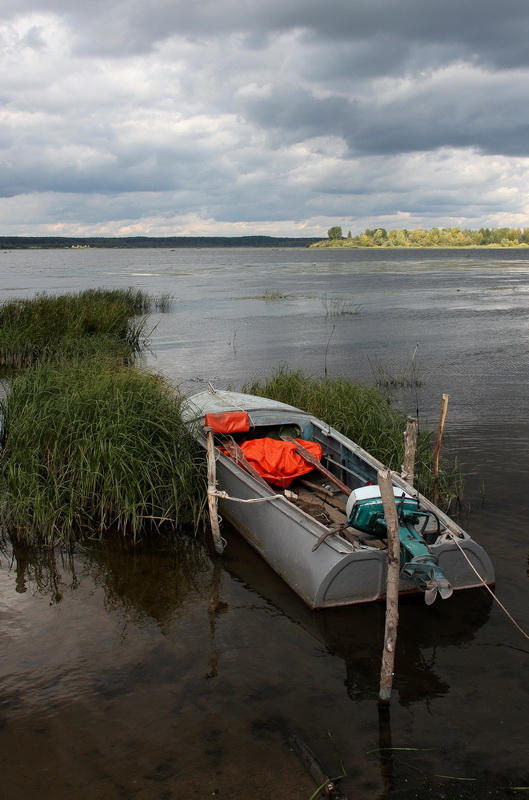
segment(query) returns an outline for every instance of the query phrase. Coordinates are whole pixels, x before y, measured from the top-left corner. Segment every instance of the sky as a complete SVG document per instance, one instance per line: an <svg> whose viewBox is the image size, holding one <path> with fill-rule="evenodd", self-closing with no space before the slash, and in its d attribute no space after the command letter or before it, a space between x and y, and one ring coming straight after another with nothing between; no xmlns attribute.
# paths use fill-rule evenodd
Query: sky
<svg viewBox="0 0 529 800"><path fill-rule="evenodd" d="M355 235L367 228L529 227L529 2L523 0L141 0L0 0L0 235L129 236L228 236L261 235L326 237L329 226L338 225Z"/></svg>

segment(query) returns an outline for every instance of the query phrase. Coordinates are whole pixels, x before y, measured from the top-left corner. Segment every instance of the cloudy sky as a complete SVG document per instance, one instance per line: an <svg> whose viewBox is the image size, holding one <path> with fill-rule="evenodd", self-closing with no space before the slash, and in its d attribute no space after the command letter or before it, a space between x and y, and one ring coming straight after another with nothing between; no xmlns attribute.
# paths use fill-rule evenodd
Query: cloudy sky
<svg viewBox="0 0 529 800"><path fill-rule="evenodd" d="M330 224L358 233L369 227L402 228L444 226L529 226L529 0L19 0L0 0L0 235L245 235L252 234L325 236Z"/></svg>

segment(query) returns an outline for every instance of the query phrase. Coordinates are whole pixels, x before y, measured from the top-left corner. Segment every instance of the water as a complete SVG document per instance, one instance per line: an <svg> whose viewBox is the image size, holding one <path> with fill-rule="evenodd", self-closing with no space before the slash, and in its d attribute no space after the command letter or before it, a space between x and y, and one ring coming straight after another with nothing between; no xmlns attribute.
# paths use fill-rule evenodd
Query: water
<svg viewBox="0 0 529 800"><path fill-rule="evenodd" d="M348 773L341 786L348 797L505 797L510 787L529 785L527 741L528 642L484 591L468 593L428 608L418 601L402 603L391 714L379 718L376 701L384 611L380 605L311 613L233 531L223 560L215 560L202 540L184 538L174 549L161 543L137 551L93 543L63 555L21 551L1 560L2 651L0 708L1 800L228 798L232 800L307 800L316 788L287 741L295 733L309 745L332 775L339 775L341 758ZM234 250L107 250L0 252L0 298L30 296L36 291L63 292L98 286L130 286L175 296L170 313L151 316L151 350L144 361L189 392L202 390L208 382L237 388L285 363L311 374L341 375L371 381L381 371L396 373L409 369L412 357L422 386L399 394L398 401L435 427L442 392L449 393L448 445L467 473L465 525L490 554L497 571L497 596L527 632L529 627L526 464L529 448L527 412L529 255L522 251L380 251ZM329 315L333 298L357 313Z"/></svg>

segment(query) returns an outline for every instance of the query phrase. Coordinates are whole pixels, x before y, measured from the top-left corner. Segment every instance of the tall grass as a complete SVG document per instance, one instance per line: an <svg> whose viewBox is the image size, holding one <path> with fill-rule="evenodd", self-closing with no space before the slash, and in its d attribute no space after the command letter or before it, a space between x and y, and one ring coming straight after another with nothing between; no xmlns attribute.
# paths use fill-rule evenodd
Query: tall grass
<svg viewBox="0 0 529 800"><path fill-rule="evenodd" d="M3 424L3 453L0 465L0 478L3 490L0 500L0 523L19 539L44 542L64 541L82 534L102 536L110 529L138 537L147 531L167 524L173 526L200 519L206 495L202 453L197 452L195 441L182 422L181 412L182 398L160 377L129 367L117 367L115 361L100 356L85 361L59 365L38 364L12 380L9 392L0 404Z"/></svg>
<svg viewBox="0 0 529 800"><path fill-rule="evenodd" d="M280 369L273 377L246 385L244 391L256 395L268 397L303 409L323 420L354 441L392 470L400 472L404 456L404 432L406 428L406 415L394 407L390 395L380 388L359 384L345 379L314 378L305 376L302 372ZM432 431L422 431L419 436L415 471L416 477L415 485L425 496L431 496L434 489ZM456 468L447 468L441 472L439 482L441 503L446 510L461 492L461 477Z"/></svg>
<svg viewBox="0 0 529 800"><path fill-rule="evenodd" d="M0 366L26 367L38 361L55 361L87 356L98 351L115 354L117 358L125 359L140 351L145 342L145 318L140 316L153 309L167 310L170 299L166 294L155 300L143 291L130 289L92 289L76 293L53 296L42 293L30 299L14 299L3 302L0 306Z"/></svg>

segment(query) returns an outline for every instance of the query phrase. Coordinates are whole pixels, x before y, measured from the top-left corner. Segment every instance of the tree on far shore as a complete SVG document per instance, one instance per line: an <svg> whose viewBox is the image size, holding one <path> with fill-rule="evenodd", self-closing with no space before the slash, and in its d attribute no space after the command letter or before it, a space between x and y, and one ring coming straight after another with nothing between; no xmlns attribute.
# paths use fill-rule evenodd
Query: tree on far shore
<svg viewBox="0 0 529 800"><path fill-rule="evenodd" d="M411 230L404 229L400 230L392 229L388 232L385 228L366 229L364 233L353 236L350 231L344 239L341 226L332 226L328 231L328 239L311 245L311 247L369 247L380 248L403 247L421 248L436 247L458 247L485 246L498 247L529 246L529 228L482 228L477 231L456 227L434 228L430 230L419 228Z"/></svg>

